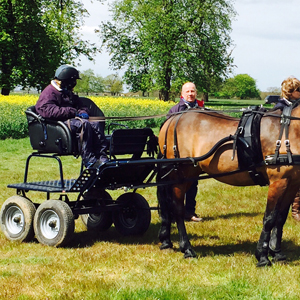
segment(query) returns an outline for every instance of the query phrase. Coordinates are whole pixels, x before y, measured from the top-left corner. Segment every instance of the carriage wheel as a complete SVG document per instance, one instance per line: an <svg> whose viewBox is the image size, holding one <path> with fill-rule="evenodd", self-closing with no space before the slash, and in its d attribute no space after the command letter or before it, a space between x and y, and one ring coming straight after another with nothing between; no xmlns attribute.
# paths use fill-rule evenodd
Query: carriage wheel
<svg viewBox="0 0 300 300"><path fill-rule="evenodd" d="M45 245L52 246L56 247L65 245L72 238L74 231L75 225L74 221L74 217L71 209L66 203L60 200L47 200L40 205L37 210L34 219L34 228L36 236L39 242Z"/></svg>
<svg viewBox="0 0 300 300"><path fill-rule="evenodd" d="M110 211L105 211L95 214L85 214L80 216L82 221L88 230L100 231L104 231L108 230L111 226L113 222L112 219L112 212ZM88 192L85 196L84 194L84 199L93 199L93 196L95 199L99 199L99 198L107 200L111 201L112 197L106 191L97 189L96 188L92 190L91 189L91 193Z"/></svg>
<svg viewBox="0 0 300 300"><path fill-rule="evenodd" d="M151 214L149 206L147 202L144 197L139 194L135 193L125 193L119 197L116 201L120 205L120 209L113 212L113 220L116 228L121 234L126 235L136 235L145 233L149 227L151 220Z"/></svg>
<svg viewBox="0 0 300 300"><path fill-rule="evenodd" d="M33 224L33 220L36 210L35 206L31 201L26 198L16 195L7 199L2 206L0 213L0 217L1 221L0 227L4 234L9 240L14 241L24 242L32 240L34 236Z"/></svg>

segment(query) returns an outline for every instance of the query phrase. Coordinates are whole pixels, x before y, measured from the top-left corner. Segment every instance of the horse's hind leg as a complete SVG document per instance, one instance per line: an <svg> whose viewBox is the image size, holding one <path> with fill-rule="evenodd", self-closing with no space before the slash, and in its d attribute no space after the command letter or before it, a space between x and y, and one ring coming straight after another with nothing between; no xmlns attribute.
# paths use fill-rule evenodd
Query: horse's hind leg
<svg viewBox="0 0 300 300"><path fill-rule="evenodd" d="M172 198L172 191L171 186L165 185L167 186L158 186L157 189L157 197L160 205L161 227L159 231L159 237L161 244L160 249L165 249L172 248L173 246L170 236L171 227L172 219L172 210L171 205L172 201L171 196Z"/></svg>
<svg viewBox="0 0 300 300"><path fill-rule="evenodd" d="M173 189L173 204L178 231L180 239L179 243L180 249L184 254L184 258L187 258L196 257L196 254L192 248L186 230L184 219L185 214L184 199L185 195L184 191L187 189L182 186L175 186Z"/></svg>
<svg viewBox="0 0 300 300"><path fill-rule="evenodd" d="M184 194L182 190L169 185L164 186L158 186L157 190L157 194L160 205L161 213L161 218L162 222L161 227L159 233L159 238L162 244L161 243L160 249L165 249L173 247L170 236L171 225L172 221L176 221L180 238L180 249L184 254L184 258L196 257L196 254L193 250L190 243L187 235L186 228L184 222Z"/></svg>
<svg viewBox="0 0 300 300"><path fill-rule="evenodd" d="M193 258L197 256L194 250L193 250L188 238L185 225L184 223L184 219L183 217L178 220L177 221L177 227L179 232L180 238L180 249L184 254L184 258Z"/></svg>

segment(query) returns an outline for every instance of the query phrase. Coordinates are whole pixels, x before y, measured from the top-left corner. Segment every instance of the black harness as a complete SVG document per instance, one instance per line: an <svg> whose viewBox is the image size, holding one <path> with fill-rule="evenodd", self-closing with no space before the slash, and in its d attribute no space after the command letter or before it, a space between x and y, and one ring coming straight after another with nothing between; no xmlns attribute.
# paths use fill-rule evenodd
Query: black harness
<svg viewBox="0 0 300 300"><path fill-rule="evenodd" d="M233 154L232 159L233 161L236 152L237 152L239 167L242 170L247 170L251 178L255 184L262 186L268 185L268 182L265 178L262 173L257 171L257 167L263 166L263 157L261 148L260 135L260 125L262 116L266 109L256 106L252 106L254 107L250 107L244 111L239 123L238 127L234 135L233 150Z"/></svg>

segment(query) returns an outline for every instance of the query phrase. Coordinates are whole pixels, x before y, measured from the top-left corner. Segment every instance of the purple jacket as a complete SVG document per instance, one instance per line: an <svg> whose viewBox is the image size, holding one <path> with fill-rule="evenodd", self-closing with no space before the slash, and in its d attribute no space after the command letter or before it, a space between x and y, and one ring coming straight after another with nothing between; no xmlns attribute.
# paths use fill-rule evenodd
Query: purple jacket
<svg viewBox="0 0 300 300"><path fill-rule="evenodd" d="M184 101L182 97L181 97L179 102L169 110L167 118L168 116L169 118L171 114L186 110L189 108L187 104ZM202 100L200 101L196 99L197 104L196 105L195 107L204 107L204 101Z"/></svg>
<svg viewBox="0 0 300 300"><path fill-rule="evenodd" d="M37 113L41 115L42 117L57 120L64 121L71 118L75 117L77 112L80 113L85 113L89 114L88 108L79 106L79 97L72 92L68 91L59 91L50 83L42 92L35 106Z"/></svg>

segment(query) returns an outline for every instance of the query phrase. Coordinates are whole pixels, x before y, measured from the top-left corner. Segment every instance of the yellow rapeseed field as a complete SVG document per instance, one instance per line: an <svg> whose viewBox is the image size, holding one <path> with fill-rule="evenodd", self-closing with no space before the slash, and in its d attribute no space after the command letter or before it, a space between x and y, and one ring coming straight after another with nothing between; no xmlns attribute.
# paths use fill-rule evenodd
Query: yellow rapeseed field
<svg viewBox="0 0 300 300"><path fill-rule="evenodd" d="M174 102L165 102L157 99L153 99L118 97L112 97L106 96L102 97L98 96L86 96L95 102L97 106L101 108L106 117L112 117L143 116L151 116L167 114L169 110L174 104ZM30 106L35 105L38 99L39 95L10 95L8 96L0 96L0 108L3 116L0 121L0 139L10 138L8 137L18 138L27 136L27 122L25 114L25 110ZM160 126L165 119L165 117L159 118L152 118L148 120L136 121L128 121L124 123L130 128L147 127L156 128Z"/></svg>
<svg viewBox="0 0 300 300"><path fill-rule="evenodd" d="M106 96L102 97L98 96L87 96L92 100L105 112L113 111L126 107L126 111L132 116L132 110L134 111L136 109L148 112L151 114L152 111L160 111L161 113L168 112L169 108L174 105L174 102L168 102L160 101L157 99L152 100L150 99L137 98L119 97L112 97ZM38 95L11 95L7 96L0 96L0 103L7 103L11 105L28 105L26 106L34 105L38 99Z"/></svg>

